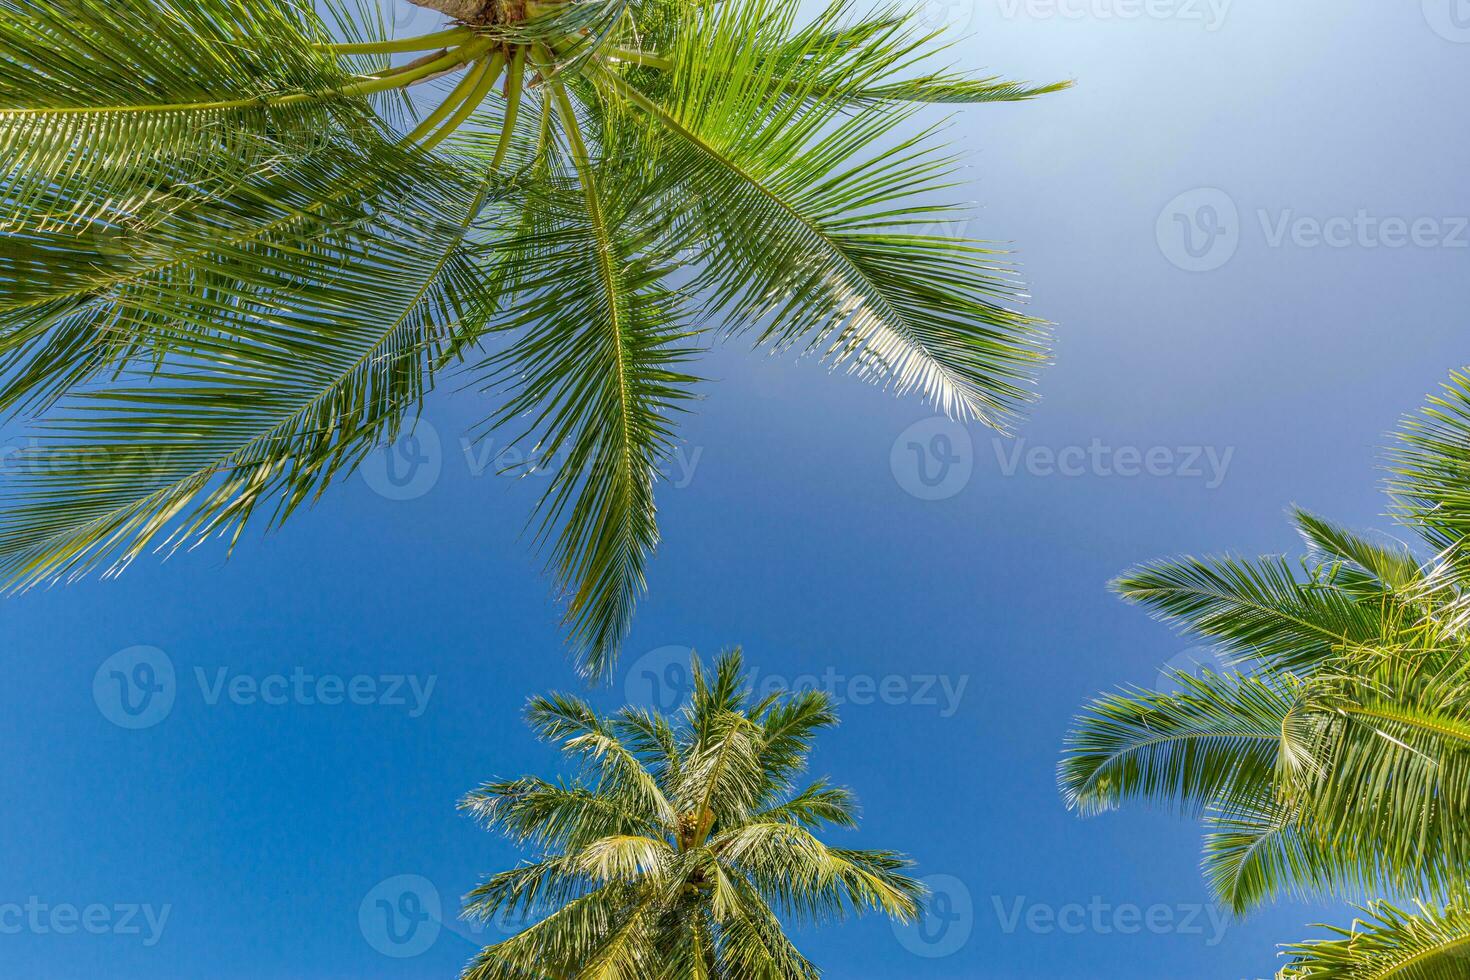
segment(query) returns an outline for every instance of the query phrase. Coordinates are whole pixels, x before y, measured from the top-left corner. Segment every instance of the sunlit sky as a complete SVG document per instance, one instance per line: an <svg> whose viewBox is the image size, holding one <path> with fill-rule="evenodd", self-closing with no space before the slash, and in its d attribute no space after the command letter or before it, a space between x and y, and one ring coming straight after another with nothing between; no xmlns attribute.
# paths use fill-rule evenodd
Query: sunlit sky
<svg viewBox="0 0 1470 980"><path fill-rule="evenodd" d="M1209 656L1107 593L1106 580L1132 563L1183 552L1295 552L1284 509L1295 502L1359 526L1385 528L1377 451L1396 422L1466 359L1463 297L1470 242L1463 93L1470 85L1470 21L1453 0L1390 4L1213 0L986 0L922 7L965 33L950 55L961 68L1035 80L1078 79L1076 89L1029 104L962 108L948 132L967 163L977 236L1015 244L1039 315L1057 323L1057 363L1041 377L1041 399L1013 442L938 422L917 397L897 398L815 365L724 346L703 362L703 397L659 498L665 540L617 679L590 695L603 706L671 698L686 652L742 644L760 683L819 683L845 700L842 726L824 737L813 766L860 795L865 820L841 842L908 851L940 896L934 917L909 931L869 917L797 935L803 950L835 978L1260 978L1276 969L1275 944L1310 936L1309 923L1351 919L1341 906L1283 903L1237 922L1213 907L1198 869L1200 829L1170 813L1137 809L1083 821L1063 808L1053 770L1071 715L1091 694L1124 683L1153 684L1162 664ZM519 715L529 693L582 687L565 657L549 584L521 531L538 484L496 476L494 453L462 449L460 433L489 410L478 394L445 391L429 402L416 479L372 464L277 534L250 533L230 561L215 547L0 604L0 788L0 975L23 977L449 978L499 927L474 933L454 919L460 895L520 854L455 811L457 798L486 778L554 773L555 751L532 740ZM172 666L171 702L118 704L113 672L136 679ZM438 18L405 6L400 32L432 31Z"/></svg>

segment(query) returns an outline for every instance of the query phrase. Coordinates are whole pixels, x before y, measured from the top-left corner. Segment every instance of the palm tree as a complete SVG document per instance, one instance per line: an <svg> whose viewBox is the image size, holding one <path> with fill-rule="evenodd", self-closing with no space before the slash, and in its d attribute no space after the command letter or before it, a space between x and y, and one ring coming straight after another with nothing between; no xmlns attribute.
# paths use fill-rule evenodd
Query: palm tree
<svg viewBox="0 0 1470 980"><path fill-rule="evenodd" d="M485 785L464 800L461 807L538 853L536 861L494 875L469 894L466 914L488 919L499 914L545 916L521 933L485 950L465 969L464 980L546 976L788 980L820 976L785 936L780 915L811 924L870 909L906 922L917 916L923 887L904 873L911 863L894 852L832 847L814 835L824 825L856 827L856 803L848 791L820 779L797 790L815 735L838 722L828 695L820 691L777 692L755 701L745 683L741 654L724 653L708 677L695 657L691 698L676 720L630 706L604 717L578 699L560 695L532 699L528 720L540 737L556 742L581 771L571 782L525 778Z"/></svg>
<svg viewBox="0 0 1470 980"><path fill-rule="evenodd" d="M1047 354L1045 325L1015 310L1021 290L1001 251L955 233L967 212L953 202L954 166L934 127L912 119L918 104L1016 101L1057 90L927 69L935 37L902 13L857 16L840 0L803 24L796 0L413 0L458 18L439 33L387 40L369 0L0 0L0 412L37 424L39 443L11 462L0 523L0 580L16 590L101 569L118 571L151 546L167 551L218 535L233 545L252 516L273 527L415 421L425 394L448 372L501 398L478 434L505 427L555 469L532 526L563 596L570 641L591 672L605 672L628 625L656 541L654 482L697 387L688 365L715 334L742 334L768 350L798 349L905 392L915 389L949 414L1006 426ZM458 82L421 118L406 91L448 75Z"/></svg>
<svg viewBox="0 0 1470 980"><path fill-rule="evenodd" d="M1417 909L1411 913L1380 899L1363 909L1368 919L1333 939L1293 945L1283 976L1320 978L1465 977L1470 937L1470 661L1470 377L1458 373L1418 416L1406 421L1390 459L1392 512L1434 550L1426 561L1393 539L1373 540L1298 509L1293 517L1309 553L1298 565L1283 558L1179 558L1125 572L1113 585L1124 598L1213 643L1236 668L1228 673L1175 674L1173 691L1129 689L1092 701L1068 739L1058 779L1069 806L1091 815L1137 799L1169 803L1205 822L1203 871L1220 903L1241 914L1282 894L1338 897L1409 896Z"/></svg>

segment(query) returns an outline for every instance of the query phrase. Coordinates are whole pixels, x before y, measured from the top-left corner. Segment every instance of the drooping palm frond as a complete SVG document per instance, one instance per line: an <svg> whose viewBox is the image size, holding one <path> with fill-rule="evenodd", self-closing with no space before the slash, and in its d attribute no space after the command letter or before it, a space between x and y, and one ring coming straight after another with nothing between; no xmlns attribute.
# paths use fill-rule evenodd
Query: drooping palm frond
<svg viewBox="0 0 1470 980"><path fill-rule="evenodd" d="M1331 926L1322 926L1340 938L1312 940L1285 947L1283 953L1292 959L1278 974L1280 980L1459 980L1470 973L1470 913L1463 904L1439 909L1416 902L1413 909L1403 909L1387 902L1375 902L1362 909L1364 916L1347 929Z"/></svg>
<svg viewBox="0 0 1470 980"><path fill-rule="evenodd" d="M1016 101L1058 89L960 76L927 60L943 47L907 13L853 16L846 0L800 24L794 0L692 5L674 0L589 0L553 4L427 3L462 20L419 38L387 38L376 7L354 0L206 0L202 2L0 0L0 287L0 410L36 424L44 444L6 488L0 575L14 589L127 562L151 544L189 543L217 530L233 540L255 512L282 519L415 419L422 397L451 366L503 398L487 427L511 427L554 472L533 523L564 605L569 638L588 674L606 676L646 585L646 564L658 541L654 485L694 386L686 363L716 332L754 331L769 347L810 349L902 390L922 390L939 408L1003 425L1026 398L1046 345L1042 325L1013 309L1020 287L996 250L955 231L964 213L948 204L951 167L932 130L906 135L913 103ZM418 108L405 91L453 74L440 97Z"/></svg>
<svg viewBox="0 0 1470 980"><path fill-rule="evenodd" d="M937 198L952 179L949 162L926 132L882 147L882 140L910 119L911 109L859 95L910 54L906 37L891 34L855 59L851 50L823 42L823 31L837 27L837 7L824 14L821 27L795 33L796 4L785 0L756 0L743 4L688 8L666 74L646 84L609 64L596 76L611 99L632 103L648 130L646 151L682 190L689 221L697 225L707 267L700 283L731 330L757 329L761 340L780 348L796 345L903 390L921 390L945 411L1003 424L1016 404L1028 399L1027 379L1043 358L1042 326L1010 308L1019 291L993 248L955 235L923 231L918 225L958 227L967 215Z"/></svg>
<svg viewBox="0 0 1470 980"><path fill-rule="evenodd" d="M1225 556L1201 558L1188 557L1156 562L1129 570L1112 583L1114 590L1126 600L1147 607L1154 615L1188 633L1210 638L1239 661L1265 662L1284 670L1306 670L1344 647L1370 643L1386 634L1386 608L1365 602L1321 575L1301 575L1285 558L1269 557L1251 560Z"/></svg>
<svg viewBox="0 0 1470 980"><path fill-rule="evenodd" d="M1268 790L1258 799L1217 803L1206 814L1202 869L1216 899L1236 914L1243 914L1284 894L1305 900L1323 895L1352 899L1380 891L1396 879L1391 867L1368 842L1347 838L1330 838L1301 803L1272 797Z"/></svg>
<svg viewBox="0 0 1470 980"><path fill-rule="evenodd" d="M302 153L318 143L323 132L372 127L363 101L338 96L353 80L331 54L317 46L327 35L310 4L286 0L206 0L199 2L131 0L75 6L18 0L0 22L0 230L76 230L96 221L144 226L187 202L225 190L276 161Z"/></svg>
<svg viewBox="0 0 1470 980"><path fill-rule="evenodd" d="M905 857L890 851L831 847L815 835L826 823L855 827L852 795L819 781L799 792L772 793L804 764L814 730L836 722L823 695L781 692L753 702L738 650L720 657L711 676L694 660L695 692L675 723L648 712L626 710L605 718L578 699L558 694L532 700L528 719L541 737L557 742L576 765L577 778L564 784L529 778L488 784L465 798L462 808L536 852L532 862L491 876L467 897L466 914L483 918L510 911L537 917L536 923L508 941L485 948L465 970L466 980L537 975L677 978L726 976L792 980L820 975L784 935L783 918L815 924L870 910L904 921L917 916L923 893ZM772 805L758 812L752 804L765 796Z"/></svg>
<svg viewBox="0 0 1470 980"><path fill-rule="evenodd" d="M1182 689L1174 695L1138 690L1103 696L1090 704L1069 735L1059 769L1059 783L1068 805L1088 814L1116 808L1124 801L1144 799L1175 802L1194 814L1222 799L1247 799L1269 789L1282 752L1306 752L1289 720L1297 699L1292 687L1273 679L1205 672L1200 678L1180 673L1174 678Z"/></svg>
<svg viewBox="0 0 1470 980"><path fill-rule="evenodd" d="M1398 542L1373 541L1333 521L1298 508L1293 511L1294 522L1313 556L1336 565L1330 579L1331 584L1339 588L1356 588L1368 595L1379 594L1409 595L1424 582L1424 571L1408 547Z"/></svg>
<svg viewBox="0 0 1470 980"><path fill-rule="evenodd" d="M683 298L665 285L673 269L672 257L658 254L656 239L637 225L606 168L595 168L572 102L562 93L555 97L579 186L542 188L537 222L530 228L513 230L498 247L508 252L513 271L505 290L510 305L503 329L521 329L521 338L490 363L491 377L508 381L513 393L493 425L528 425L535 438L534 455L556 461L543 506L542 534L557 533L553 563L559 581L573 590L565 613L589 673L602 674L612 665L608 655L628 629L634 603L644 587L644 562L657 543L653 481L673 451L672 416L689 397L695 379L679 369L693 354Z"/></svg>
<svg viewBox="0 0 1470 980"><path fill-rule="evenodd" d="M1470 375L1456 371L1438 394L1430 397L1419 413L1404 420L1399 430L1397 446L1389 452L1389 492L1394 504L1394 516L1423 536L1437 550L1451 552L1457 565L1465 564L1464 543L1470 532Z"/></svg>
<svg viewBox="0 0 1470 980"><path fill-rule="evenodd" d="M160 536L175 546L217 532L233 540L260 503L272 501L279 521L393 434L430 385L427 365L464 315L483 316L486 302L464 248L464 236L480 200L404 161L385 172L419 178L409 187L395 181L373 197L376 209L328 204L336 188L360 182L360 155L347 151L332 159L318 154L307 168L154 228L157 253L132 259L76 300L69 314L54 318L50 341L71 355L15 358L11 392L70 390L41 424L47 441L21 455L3 490L8 520L0 548L0 575L22 587L107 563L120 568ZM75 386L106 369L105 383Z"/></svg>
<svg viewBox="0 0 1470 980"><path fill-rule="evenodd" d="M1413 898L1417 913L1379 902L1367 907L1368 923L1334 931L1342 938L1290 946L1292 961L1281 977L1364 978L1466 976L1470 946L1462 916L1470 856L1470 602L1466 597L1465 524L1456 514L1470 498L1465 466L1470 425L1470 382L1460 375L1420 415L1408 421L1391 456L1394 514L1437 550L1426 562L1397 541L1375 541L1303 510L1292 515L1310 553L1299 572L1283 559L1183 559L1142 567L1118 580L1118 591L1186 630L1220 640L1252 673L1223 684L1217 675L1182 679L1180 694L1133 692L1101 699L1080 717L1061 764L1062 792L1071 805L1098 810L1130 796L1206 809L1205 873L1218 899L1238 914L1280 895ZM1242 700L1235 695L1248 687L1284 693L1280 700Z"/></svg>

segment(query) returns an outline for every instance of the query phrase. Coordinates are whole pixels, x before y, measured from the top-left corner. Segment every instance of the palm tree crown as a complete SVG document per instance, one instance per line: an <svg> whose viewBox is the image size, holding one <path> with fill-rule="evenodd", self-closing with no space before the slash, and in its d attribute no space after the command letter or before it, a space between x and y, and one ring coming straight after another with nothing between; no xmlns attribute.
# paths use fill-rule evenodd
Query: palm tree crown
<svg viewBox="0 0 1470 980"><path fill-rule="evenodd" d="M1046 347L1044 325L1014 310L1020 288L997 249L952 233L966 213L951 200L952 164L933 127L911 124L916 103L1013 101L1054 90L924 69L933 37L902 14L855 16L842 0L803 24L795 0L442 0L418 2L467 18L424 38L384 39L370 0L0 0L0 395L0 411L35 422L42 431L6 479L0 580L21 589L219 535L233 543L252 516L277 524L409 424L444 371L501 396L483 431L507 426L555 469L534 524L565 600L570 639L591 672L606 671L644 586L645 560L658 541L652 486L696 388L688 364L714 333L744 333L769 350L799 349L904 391L919 390L945 411L1002 426L1024 400ZM406 90L451 75L443 100L420 117Z"/></svg>
<svg viewBox="0 0 1470 980"><path fill-rule="evenodd" d="M1167 801L1203 817L1206 825L1203 869L1220 902L1241 913L1283 893L1343 897L1407 895L1417 902L1415 914L1378 900L1366 908L1367 926L1337 931L1343 938L1294 946L1283 976L1325 978L1462 977L1470 932L1466 900L1470 892L1470 554L1470 378L1457 374L1442 394L1406 423L1391 459L1393 512L1435 550L1426 561L1395 540L1372 540L1302 510L1293 514L1309 555L1298 565L1281 558L1185 558L1155 563L1127 572L1114 585L1124 597L1214 644L1238 669L1175 677L1174 691L1127 690L1092 701L1068 739L1059 779L1067 804L1089 814L1132 800Z"/></svg>
<svg viewBox="0 0 1470 980"><path fill-rule="evenodd" d="M545 917L521 933L483 951L464 973L466 980L544 976L792 980L820 975L785 936L779 914L802 922L819 922L870 909L906 921L917 915L923 888L904 873L910 862L894 852L829 847L813 834L823 826L856 827L855 802L848 791L821 779L797 789L815 734L837 723L829 697L821 691L778 692L756 701L746 686L739 651L721 655L710 677L695 658L691 699L676 720L630 706L607 718L573 697L534 698L527 713L532 727L579 764L581 775L568 783L529 778L487 784L464 799L463 808L539 853L535 861L490 877L470 895L466 913L487 918L506 913Z"/></svg>

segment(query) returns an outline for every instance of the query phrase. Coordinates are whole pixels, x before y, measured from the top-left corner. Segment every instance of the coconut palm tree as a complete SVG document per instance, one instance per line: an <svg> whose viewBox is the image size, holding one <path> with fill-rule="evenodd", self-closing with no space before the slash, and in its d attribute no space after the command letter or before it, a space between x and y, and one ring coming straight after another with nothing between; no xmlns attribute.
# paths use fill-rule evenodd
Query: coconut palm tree
<svg viewBox="0 0 1470 980"><path fill-rule="evenodd" d="M1282 976L1348 978L1470 976L1470 918L1466 915L1470 876L1470 527L1470 377L1458 375L1400 433L1389 487L1395 516L1434 550L1424 560L1398 541L1371 539L1298 509L1293 517L1308 550L1305 559L1179 558L1135 568L1113 583L1123 597L1215 645L1234 670L1173 675L1173 691L1129 689L1093 700L1070 734L1058 774L1067 805L1091 815L1137 799L1172 804L1205 822L1203 871L1220 903L1241 914L1282 894L1347 898L1407 896L1417 904L1411 913L1380 899L1364 908L1367 919L1333 939L1295 945Z"/></svg>
<svg viewBox="0 0 1470 980"><path fill-rule="evenodd" d="M479 434L508 429L552 475L533 524L564 600L570 642L592 672L606 671L644 587L645 562L657 543L653 484L697 387L688 363L717 335L741 334L767 350L800 350L902 391L919 391L943 411L1004 427L1023 402L1046 347L1045 325L1015 310L1021 291L1001 251L959 233L967 212L953 200L954 165L933 124L913 118L919 104L1017 101L1055 90L928 69L936 38L905 13L858 16L841 0L803 22L795 0L413 0L457 19L425 37L385 38L371 0L0 0L0 411L38 426L37 444L10 460L0 521L0 581L20 590L220 535L232 545L253 517L273 527L413 424L426 393L448 373L499 398ZM410 88L445 78L438 98L407 98Z"/></svg>
<svg viewBox="0 0 1470 980"><path fill-rule="evenodd" d="M527 778L487 784L469 795L461 806L488 826L538 850L533 862L491 876L468 896L466 914L486 918L504 914L540 917L534 925L481 953L464 971L465 980L543 976L785 980L820 976L784 935L782 919L818 923L870 909L906 922L917 915L923 887L904 873L910 862L894 852L830 847L814 834L825 825L856 827L856 803L848 791L821 779L798 788L815 735L838 722L829 695L819 691L775 692L757 701L747 687L740 652L722 654L709 676L695 657L690 700L675 720L633 706L604 717L576 698L559 695L532 699L528 720L540 737L555 742L580 770L569 782Z"/></svg>

